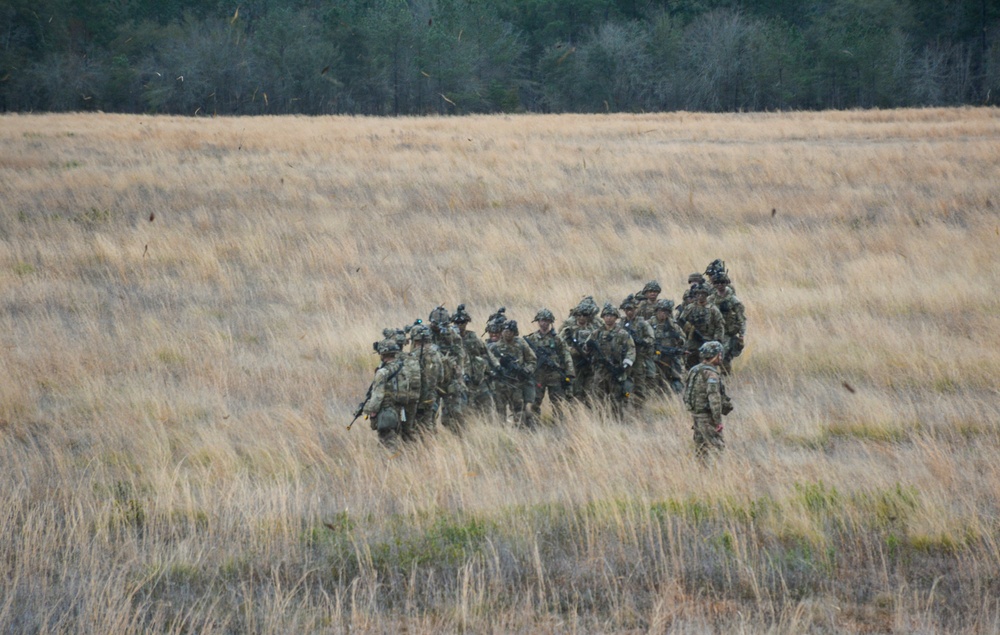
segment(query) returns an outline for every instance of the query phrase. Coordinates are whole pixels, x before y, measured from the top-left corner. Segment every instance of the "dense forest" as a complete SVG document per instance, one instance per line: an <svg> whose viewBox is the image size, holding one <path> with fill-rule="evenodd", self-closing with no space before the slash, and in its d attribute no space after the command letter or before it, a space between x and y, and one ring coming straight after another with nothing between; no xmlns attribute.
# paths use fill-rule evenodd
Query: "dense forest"
<svg viewBox="0 0 1000 635"><path fill-rule="evenodd" d="M1000 100L1000 2L993 0L0 0L0 111L99 111L195 114L392 114L530 112L738 111L997 104Z"/></svg>

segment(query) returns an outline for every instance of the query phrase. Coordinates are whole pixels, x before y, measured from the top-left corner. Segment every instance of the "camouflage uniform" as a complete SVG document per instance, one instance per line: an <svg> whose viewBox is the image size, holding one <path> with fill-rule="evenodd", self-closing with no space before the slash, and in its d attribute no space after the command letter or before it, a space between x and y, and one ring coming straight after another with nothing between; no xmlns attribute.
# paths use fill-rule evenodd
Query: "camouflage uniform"
<svg viewBox="0 0 1000 635"><path fill-rule="evenodd" d="M437 346L432 343L429 329L422 325L416 325L410 330L411 342L411 350L407 355L417 361L421 374L420 394L413 418L415 431L419 433L435 430L439 393L444 370L444 361Z"/></svg>
<svg viewBox="0 0 1000 635"><path fill-rule="evenodd" d="M724 339L720 340L724 347L724 353L722 367L722 374L727 375L731 373L733 358L738 357L743 351L746 327L745 307L737 297L731 286L727 286L730 281L727 274L717 274L712 280L717 287L708 300L718 307L723 317L724 325Z"/></svg>
<svg viewBox="0 0 1000 635"><path fill-rule="evenodd" d="M691 368L699 362L698 351L702 344L709 341L721 341L724 337L724 323L721 313L717 307L707 302L709 290L703 285L698 285L692 289L697 299L687 307L678 321L686 337L687 367Z"/></svg>
<svg viewBox="0 0 1000 635"><path fill-rule="evenodd" d="M648 322L652 320L655 315L655 306L662 289L660 285L657 281L653 280L646 283L646 284L637 296L638 306L638 315Z"/></svg>
<svg viewBox="0 0 1000 635"><path fill-rule="evenodd" d="M537 362L535 354L527 343L517 335L517 323L513 320L507 320L503 326L504 336L488 345L489 350L500 363L499 373L494 383L494 391L497 410L502 418L506 418L508 406L517 424L533 427L534 423L533 414L525 407L534 401L534 385L533 378Z"/></svg>
<svg viewBox="0 0 1000 635"><path fill-rule="evenodd" d="M587 401L587 389L591 381L594 369L584 348L586 342L592 334L604 325L595 317L599 309L589 296L570 312L570 318L561 328L558 336L566 345L570 353L573 366L576 376L570 387L569 396L582 401Z"/></svg>
<svg viewBox="0 0 1000 635"><path fill-rule="evenodd" d="M594 370L587 390L591 399L598 401L609 400L616 414L621 414L622 409L632 392L632 382L630 378L636 357L635 343L630 335L616 321L609 324L605 322L598 331L592 332L584 347ZM607 316L619 317L618 311L611 303L606 303L601 312L602 319Z"/></svg>
<svg viewBox="0 0 1000 635"><path fill-rule="evenodd" d="M554 317L550 310L544 309L538 312L533 321L547 321L550 329L544 333L539 329L524 338L536 355L537 365L534 377L535 393L532 409L535 416L539 415L542 402L547 391L557 415L561 415L561 403L568 397L575 371L569 348L551 327Z"/></svg>
<svg viewBox="0 0 1000 635"><path fill-rule="evenodd" d="M702 362L694 366L688 373L685 389L685 402L693 417L693 435L697 456L702 459L706 458L710 451L720 451L724 449L722 417L732 410L731 402L726 393L722 378L716 366L710 362L722 353L722 345L718 342L707 342L698 351Z"/></svg>
<svg viewBox="0 0 1000 635"><path fill-rule="evenodd" d="M465 306L460 304L452 318L452 322L457 326L466 355L466 366L468 397L468 406L472 409L482 412L491 412L494 407L493 390L490 381L490 374L499 365L488 349L486 343L475 334L467 329L467 324L471 321L471 317L465 310Z"/></svg>
<svg viewBox="0 0 1000 635"><path fill-rule="evenodd" d="M462 340L457 331L449 324L451 316L444 307L440 306L431 312L429 319L433 344L438 346L444 359L444 369L441 388L438 393L442 394L441 405L441 424L453 432L459 433L464 423L464 407L468 399L465 381L466 367L466 355Z"/></svg>
<svg viewBox="0 0 1000 635"><path fill-rule="evenodd" d="M678 393L683 391L685 338L679 327L673 318L673 302L669 300L659 300L657 304L657 311L651 324L654 334L654 359L657 372L657 385L664 388L669 388Z"/></svg>
<svg viewBox="0 0 1000 635"><path fill-rule="evenodd" d="M415 377L407 373L414 373L412 362L408 363L399 356L399 349L394 340L386 340L377 344L377 349L382 358L382 363L376 371L370 394L362 406L362 411L370 422L372 430L377 431L382 445L393 446L399 439L410 440L412 436L410 415L413 406L408 395L408 386L404 384L411 380L419 382L419 368Z"/></svg>
<svg viewBox="0 0 1000 635"><path fill-rule="evenodd" d="M634 386L633 391L634 398L630 401L637 407L641 407L647 397L651 394L657 373L654 361L654 348L655 336L652 328L649 323L638 314L638 304L631 294L622 303L619 308L625 312L620 326L632 337L636 352L634 368L631 375Z"/></svg>
<svg viewBox="0 0 1000 635"><path fill-rule="evenodd" d="M682 296L682 302L676 308L676 320L681 327L685 326L681 321L684 311L695 301L694 290L699 285L704 285L706 281L703 275L699 273L691 273L688 278L689 288L685 290Z"/></svg>

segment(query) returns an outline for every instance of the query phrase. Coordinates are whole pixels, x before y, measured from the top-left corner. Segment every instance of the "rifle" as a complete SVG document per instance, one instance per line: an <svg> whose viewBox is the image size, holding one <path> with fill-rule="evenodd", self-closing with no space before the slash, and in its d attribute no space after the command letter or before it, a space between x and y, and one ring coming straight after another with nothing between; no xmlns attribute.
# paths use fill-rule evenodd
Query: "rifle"
<svg viewBox="0 0 1000 635"><path fill-rule="evenodd" d="M350 430L354 424L363 412L364 406L371 396L375 383L374 379L368 388L365 396L354 412L352 421L346 426L346 430Z"/></svg>
<svg viewBox="0 0 1000 635"><path fill-rule="evenodd" d="M571 346L579 355L579 361L576 365L576 369L579 371L581 367L586 365L590 362L588 353L584 350L583 345L575 336L569 342Z"/></svg>
<svg viewBox="0 0 1000 635"><path fill-rule="evenodd" d="M503 372L508 378L525 380L530 378L530 374L518 363L512 355L501 353L499 357L500 366Z"/></svg>
<svg viewBox="0 0 1000 635"><path fill-rule="evenodd" d="M553 359L550 348L544 346L536 346L532 344L530 339L524 338L525 341L536 355L539 367L547 367L560 372L564 372L564 369Z"/></svg>
<svg viewBox="0 0 1000 635"><path fill-rule="evenodd" d="M596 353L597 358L603 365L613 378L619 385L623 398L630 398L632 390L629 384L633 383L628 378L624 369L617 366L610 361L596 343L589 339L584 347L592 354Z"/></svg>

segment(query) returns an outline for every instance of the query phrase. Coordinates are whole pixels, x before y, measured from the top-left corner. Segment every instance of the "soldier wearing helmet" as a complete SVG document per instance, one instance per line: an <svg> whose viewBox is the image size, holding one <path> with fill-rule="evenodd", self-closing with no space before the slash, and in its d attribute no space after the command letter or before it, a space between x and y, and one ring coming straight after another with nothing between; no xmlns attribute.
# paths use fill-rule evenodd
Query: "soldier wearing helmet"
<svg viewBox="0 0 1000 635"><path fill-rule="evenodd" d="M470 409L482 412L491 412L494 406L492 385L489 380L492 372L498 365L496 360L489 351L485 342L473 332L467 329L472 318L466 310L464 304L460 304L451 320L456 327L466 353L466 362L468 398L468 405Z"/></svg>
<svg viewBox="0 0 1000 635"><path fill-rule="evenodd" d="M406 410L407 377L403 373L404 362L399 357L400 350L394 339L385 339L375 344L375 348L381 359L381 363L377 370L367 398L360 409L370 422L372 430L377 431L381 443L386 446L394 446L399 439L409 439L409 423Z"/></svg>
<svg viewBox="0 0 1000 635"><path fill-rule="evenodd" d="M686 361L687 368L691 368L699 362L698 351L703 343L710 341L720 341L724 339L724 324L721 312L716 306L708 302L709 290L705 284L695 284L691 290L695 300L686 307L678 321L685 335Z"/></svg>
<svg viewBox="0 0 1000 635"><path fill-rule="evenodd" d="M685 337L673 317L674 304L672 300L662 299L655 304L655 315L650 324L654 333L654 360L657 371L656 383L658 387L671 389L678 394L683 391Z"/></svg>
<svg viewBox="0 0 1000 635"><path fill-rule="evenodd" d="M590 362L589 357L583 347L592 333L601 328L601 321L596 317L599 310L596 303L591 296L585 296L579 304L570 311L570 317L560 329L558 336L566 345L570 352L571 359L576 376L570 387L568 396L580 400L586 400L586 390L590 383L593 373L593 368Z"/></svg>
<svg viewBox="0 0 1000 635"><path fill-rule="evenodd" d="M420 371L420 383L419 398L413 417L415 432L422 433L435 431L439 399L439 389L443 390L441 384L444 371L444 361L437 346L433 344L429 327L419 323L412 326L410 330L411 349L408 355L416 361Z"/></svg>
<svg viewBox="0 0 1000 635"><path fill-rule="evenodd" d="M648 322L652 319L655 314L655 305L662 290L660 285L656 280L652 280L646 283L636 298L638 315Z"/></svg>
<svg viewBox="0 0 1000 635"><path fill-rule="evenodd" d="M655 334L650 324L638 314L639 302L634 296L628 295L619 306L623 314L620 325L632 337L636 351L635 364L631 376L633 384L633 398L628 401L637 408L641 407L653 389L656 372L654 361L654 352Z"/></svg>
<svg viewBox="0 0 1000 635"><path fill-rule="evenodd" d="M444 373L441 390L437 391L441 394L441 425L459 435L464 424L464 406L468 398L464 377L466 373L466 353L457 330L450 325L451 316L444 306L438 306L429 314L429 326L433 343L438 346L444 360Z"/></svg>
<svg viewBox="0 0 1000 635"><path fill-rule="evenodd" d="M534 401L534 376L537 360L530 346L520 337L517 322L513 320L506 320L501 327L501 338L487 345L490 351L498 361L499 367L494 384L494 392L497 410L501 417L506 419L508 409L517 426L535 427L533 413L525 407Z"/></svg>
<svg viewBox="0 0 1000 635"><path fill-rule="evenodd" d="M533 322L538 322L538 329L524 338L535 354L537 359L536 369L534 377L535 391L534 399L531 405L532 412L537 418L546 392L557 415L561 417L561 406L569 394L569 388L575 375L572 357L569 348L563 340L557 336L552 327L556 319L550 310L543 308L535 316Z"/></svg>
<svg viewBox="0 0 1000 635"><path fill-rule="evenodd" d="M628 333L618 322L620 315L612 303L607 302L601 311L602 327L591 334L585 345L593 372L588 389L588 397L597 401L608 401L616 415L621 415L628 399L632 396L633 388L631 377L636 358L636 349L634 341Z"/></svg>
<svg viewBox="0 0 1000 635"><path fill-rule="evenodd" d="M709 341L702 344L698 351L701 362L690 369L687 375L684 394L684 402L693 417L693 434L696 453L699 459L705 460L711 452L720 452L724 449L722 417L733 410L718 368L721 363L724 350L722 344L717 341Z"/></svg>
<svg viewBox="0 0 1000 635"><path fill-rule="evenodd" d="M682 295L682 303L676 307L676 318L679 325L683 328L682 318L684 311L694 302L695 298L694 290L699 285L704 285L706 280L703 274L695 272L688 276L688 287Z"/></svg>
<svg viewBox="0 0 1000 635"><path fill-rule="evenodd" d="M722 315L724 326L724 336L721 342L724 348L723 359L721 369L722 374L727 375L731 373L733 358L737 357L743 352L746 327L745 309L743 304L737 297L730 284L730 279L727 273L723 271L714 274L711 279L714 290L708 300L717 307Z"/></svg>

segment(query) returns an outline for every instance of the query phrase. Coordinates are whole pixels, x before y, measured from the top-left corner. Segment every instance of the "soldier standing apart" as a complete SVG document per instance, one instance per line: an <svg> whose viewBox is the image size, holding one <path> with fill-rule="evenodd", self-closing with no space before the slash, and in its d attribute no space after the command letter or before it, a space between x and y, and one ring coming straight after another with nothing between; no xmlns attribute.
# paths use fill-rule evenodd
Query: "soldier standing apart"
<svg viewBox="0 0 1000 635"><path fill-rule="evenodd" d="M654 361L654 348L655 336L652 328L648 322L638 315L638 304L634 297L629 295L619 307L623 312L622 326L632 338L635 345L636 352L635 363L631 376L634 386L633 391L634 397L630 401L636 408L640 408L651 393L653 389L656 372Z"/></svg>
<svg viewBox="0 0 1000 635"><path fill-rule="evenodd" d="M599 310L593 299L588 296L570 311L570 318L560 331L559 336L569 349L576 377L571 386L569 396L580 401L587 402L588 398L587 392L593 373L593 369L588 355L584 349L584 345L594 331L601 327L596 317Z"/></svg>
<svg viewBox="0 0 1000 635"><path fill-rule="evenodd" d="M710 452L721 452L724 448L722 417L732 411L731 401L726 394L722 378L718 370L722 360L723 350L722 344L716 341L703 343L699 350L701 361L688 372L685 389L684 401L693 418L693 436L697 457L703 461L707 459Z"/></svg>
<svg viewBox="0 0 1000 635"><path fill-rule="evenodd" d="M693 303L687 306L679 321L681 325L686 338L686 366L689 370L699 362L699 349L702 344L709 341L722 341L724 337L724 325L722 316L719 310L715 305L708 303L709 290L704 284L697 284L691 289L695 299Z"/></svg>
<svg viewBox="0 0 1000 635"><path fill-rule="evenodd" d="M658 373L657 384L662 387L668 387L678 394L683 391L685 340L684 336L679 327L673 318L673 303L670 299L657 300L655 316L651 324L654 332L654 361Z"/></svg>
<svg viewBox="0 0 1000 635"><path fill-rule="evenodd" d="M492 370L497 367L497 363L487 348L486 343L473 332L468 330L468 325L471 321L471 316L466 311L464 304L459 304L451 320L456 327L466 353L466 369L468 397L468 408L483 413L492 411L494 406L492 391L489 380L489 376Z"/></svg>
<svg viewBox="0 0 1000 635"><path fill-rule="evenodd" d="M408 388L407 383L410 378L403 374L404 361L397 358L400 351L394 340L385 340L377 344L377 350L381 358L381 363L375 374L369 397L362 406L362 411L370 423L372 430L377 431L381 443L387 447L395 446L399 439L410 439L406 408Z"/></svg>
<svg viewBox="0 0 1000 635"><path fill-rule="evenodd" d="M601 311L603 326L591 334L585 345L594 372L588 390L590 398L597 402L604 400L608 401L615 415L621 416L625 405L632 392L632 382L630 378L636 357L635 343L630 335L618 324L619 312L611 303L606 303Z"/></svg>
<svg viewBox="0 0 1000 635"><path fill-rule="evenodd" d="M555 318L550 310L543 308L536 315L533 321L538 323L538 329L524 338L536 356L537 362L534 378L535 388L534 400L531 406L533 415L537 418L540 414L541 405L547 391L557 418L562 416L562 403L568 398L575 371L569 348L556 334L552 328Z"/></svg>
<svg viewBox="0 0 1000 635"><path fill-rule="evenodd" d="M515 320L508 320L503 323L500 339L488 345L491 352L498 361L500 366L494 386L497 411L502 418L506 418L508 407L518 426L534 427L533 414L527 410L526 405L534 402L534 374L536 367L536 356L527 343L518 336L518 328Z"/></svg>
<svg viewBox="0 0 1000 635"><path fill-rule="evenodd" d="M737 297L730 284L730 279L726 272L718 272L712 278L712 283L715 289L711 299L722 315L724 324L724 338L722 342L724 349L721 371L724 376L732 373L732 360L743 352L746 327L745 309L743 304Z"/></svg>
<svg viewBox="0 0 1000 635"><path fill-rule="evenodd" d="M408 356L417 361L420 370L420 382L419 397L413 418L414 431L418 434L435 431L435 421L437 413L438 393L443 374L444 361L436 345L431 342L430 330L422 324L417 324L410 329L411 349Z"/></svg>
<svg viewBox="0 0 1000 635"><path fill-rule="evenodd" d="M432 341L439 349L444 359L444 371L441 385L438 392L441 396L441 424L455 434L460 434L464 421L464 407L468 397L465 382L466 354L461 338L456 330L449 324L451 316L443 306L439 306L430 313L429 319Z"/></svg>

